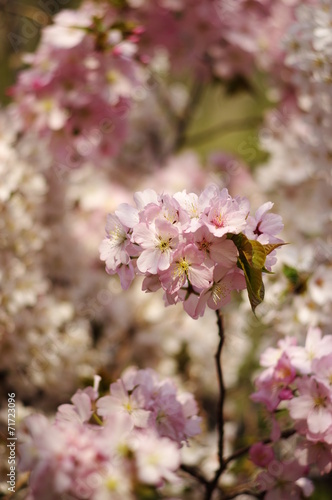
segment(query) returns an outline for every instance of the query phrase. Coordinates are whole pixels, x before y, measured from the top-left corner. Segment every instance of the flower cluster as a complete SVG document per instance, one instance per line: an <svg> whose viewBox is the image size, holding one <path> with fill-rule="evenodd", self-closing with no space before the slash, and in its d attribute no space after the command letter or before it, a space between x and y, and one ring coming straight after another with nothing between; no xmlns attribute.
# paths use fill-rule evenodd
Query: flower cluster
<svg viewBox="0 0 332 500"><path fill-rule="evenodd" d="M267 67L273 53L273 62L278 59L280 33L274 24L287 24L292 18L293 7L282 3L275 8L274 3L248 0L225 2L221 0L156 1L94 2L87 0L76 10L64 10L54 16L52 25L43 29L40 43L36 52L25 57L28 68L21 72L12 93L17 105L17 121L21 122L22 133L34 129L39 135L48 139L50 150L58 164L72 170L88 161L99 163L120 153L128 132L128 124L131 120L133 104L142 100L143 117L150 107L149 93L159 95L162 77L167 69L181 75L188 69L201 79L215 77L221 81L243 85L253 72L255 65ZM147 67L156 87L149 87Z"/></svg>
<svg viewBox="0 0 332 500"><path fill-rule="evenodd" d="M331 63L332 47L331 27L332 17L332 11L330 2L326 0L320 0L309 5L301 4L296 11L296 22L291 25L285 38L284 43L286 50L285 65L292 70L292 83L296 90L296 98L299 109L303 112L302 119L308 128L308 140L303 141L304 148L312 155L319 168L330 171L330 159L332 148L330 133L331 125L331 116L330 112L332 100L332 90L331 79L332 67Z"/></svg>
<svg viewBox="0 0 332 500"><path fill-rule="evenodd" d="M251 396L254 401L263 403L270 414L275 425L272 434L272 439L277 440L280 435L279 427L274 415L281 409L286 409L297 433L301 438L299 443L298 460L305 466L317 466L322 474L330 472L332 468L332 454L331 450L332 438L332 393L331 389L332 371L332 335L322 336L321 330L317 327L310 327L307 336L305 346L297 345L296 337L288 337L278 342L278 348L269 348L261 355L261 365L267 368L259 376L256 381L257 391Z"/></svg>
<svg viewBox="0 0 332 500"><path fill-rule="evenodd" d="M41 42L36 53L25 56L26 61L31 67L20 74L17 82L12 90L17 106L18 120L21 124L23 130L35 130L42 137L48 138L51 150L56 160L68 168L78 167L84 161L99 161L117 153L126 135L126 120L135 87L142 76L135 61L136 44L140 30L137 26L129 30L116 27L117 18L115 12L106 4L101 3L97 5L86 1L78 11L65 10L55 16L53 25L47 27L43 30Z"/></svg>
<svg viewBox="0 0 332 500"><path fill-rule="evenodd" d="M274 500L285 499L300 500L304 497L310 497L314 490L312 482L306 476L308 472L308 468L304 465L300 464L297 459L280 461L276 456L272 447L260 442L252 446L250 450L250 458L255 465L263 469L256 477L256 488L260 493L265 491L264 500Z"/></svg>
<svg viewBox="0 0 332 500"><path fill-rule="evenodd" d="M154 429L159 436L168 438L180 444L200 432L200 420L197 416L197 404L190 393L184 393L178 394L177 388L171 379L160 380L156 372L151 369L139 370L130 367L124 373L121 379L110 385L110 396L104 396L97 401L97 413L107 421L116 412L125 413L130 416L133 427Z"/></svg>
<svg viewBox="0 0 332 500"><path fill-rule="evenodd" d="M95 385L79 391L72 397L72 404L61 405L58 409L54 423L50 423L43 415L36 414L25 419L21 432L20 457L20 470L31 471L30 482L29 499L40 500L57 498L64 493L76 499L105 500L110 495L114 498L137 498L140 488L161 487L165 481L173 481L176 477L174 473L180 467L180 445L190 437L200 433L196 402L190 393L178 394L175 385L168 380L161 381L153 370L139 370L131 368L124 373L122 378L110 385L111 395L98 399L98 388L100 377L95 376Z"/></svg>
<svg viewBox="0 0 332 500"><path fill-rule="evenodd" d="M136 207L126 204L121 204L116 211L108 216L106 231L107 236L100 245L101 259L106 262L106 269L109 274L119 274L123 289L127 289L137 274L145 276L142 287L146 291L151 292L162 288L165 292L164 298L167 305L182 302L186 312L195 319L204 314L206 306L215 310L227 304L230 300L232 290L243 290L246 286L244 274L237 266L238 249L230 237L242 233L263 244L278 244L282 241L275 236L283 227L280 216L267 212L273 207L272 203L266 203L258 209L254 217L249 215L249 201L245 198L231 197L226 188L221 190L215 185L210 185L199 195L182 191L171 196L167 194L158 195L155 191L149 189L134 195ZM265 265L270 266L274 261L274 256L270 254Z"/></svg>

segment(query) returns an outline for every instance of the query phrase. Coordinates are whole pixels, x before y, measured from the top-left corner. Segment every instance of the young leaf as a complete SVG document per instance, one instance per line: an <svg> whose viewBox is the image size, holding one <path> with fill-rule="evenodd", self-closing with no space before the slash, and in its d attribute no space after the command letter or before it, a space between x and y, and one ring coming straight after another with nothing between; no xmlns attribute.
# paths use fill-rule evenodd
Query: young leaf
<svg viewBox="0 0 332 500"><path fill-rule="evenodd" d="M279 243L275 244L267 244L263 245L265 250L266 255L268 255L274 250L284 245L287 245L287 243Z"/></svg>
<svg viewBox="0 0 332 500"><path fill-rule="evenodd" d="M245 277L248 293L249 300L254 314L256 307L264 300L264 286L262 278L262 273L265 266L266 254L264 246L256 240L249 240L244 234L240 233L240 234L231 236L231 237L238 249L239 254L238 261L238 266L243 270Z"/></svg>
<svg viewBox="0 0 332 500"><path fill-rule="evenodd" d="M284 264L283 267L283 273L288 280L294 285L297 285L300 279L299 272L293 267L289 266L286 264Z"/></svg>

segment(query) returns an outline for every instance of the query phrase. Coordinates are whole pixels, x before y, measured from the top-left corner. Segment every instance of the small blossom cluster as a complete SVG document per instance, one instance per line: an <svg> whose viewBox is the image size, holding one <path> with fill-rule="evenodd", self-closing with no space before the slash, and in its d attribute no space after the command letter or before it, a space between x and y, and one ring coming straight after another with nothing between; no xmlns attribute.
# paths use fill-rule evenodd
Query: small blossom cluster
<svg viewBox="0 0 332 500"><path fill-rule="evenodd" d="M33 54L26 55L25 60L31 67L20 73L18 81L12 90L17 106L17 118L23 130L34 130L42 137L48 138L51 151L57 161L69 168L78 167L84 161L100 161L117 153L126 135L126 118L131 105L133 91L143 75L139 70L135 58L136 46L140 31L139 27L132 27L131 31L122 30L114 25L117 20L115 12L106 4L85 2L79 10L65 10L54 16L54 23L43 30L41 41L37 51Z"/></svg>
<svg viewBox="0 0 332 500"><path fill-rule="evenodd" d="M106 420L115 413L125 413L130 416L133 427L154 429L159 436L168 438L180 445L192 437L200 433L200 419L197 415L197 404L190 393L178 393L177 388L171 379L161 380L153 369L138 370L134 368L128 368L121 378L110 386L110 395L100 398L97 403L97 413Z"/></svg>
<svg viewBox="0 0 332 500"><path fill-rule="evenodd" d="M175 472L180 467L180 445L190 437L200 433L196 402L190 393L179 394L174 384L168 380L161 381L153 370L138 370L130 367L110 388L111 395L98 398L98 386L101 378L96 376L94 386L79 391L71 398L72 404L61 405L58 409L54 423L50 423L43 415L36 414L26 418L21 429L20 460L20 470L31 471L28 499L34 500L57 499L60 495L67 494L76 499L104 500L110 497L134 499L141 487L159 488L167 481L176 480Z"/></svg>
<svg viewBox="0 0 332 500"><path fill-rule="evenodd" d="M317 464L321 473L328 473L332 468L332 383L332 335L323 335L319 327L310 327L307 336L305 346L298 345L295 337L288 337L278 342L278 348L269 348L261 355L261 365L266 368L259 376L255 382L257 390L251 397L254 401L262 403L270 413L274 423L272 435L273 440L278 439L280 435L279 426L275 419L275 414L278 410L286 408L296 431L303 439L301 445L307 451L303 462L308 466Z"/></svg>
<svg viewBox="0 0 332 500"><path fill-rule="evenodd" d="M169 65L176 75L189 68L200 76L215 76L225 81L241 76L247 77L251 75L256 65L271 70L271 62L276 65L281 58L280 33L284 32L293 18L293 11L299 0L288 2L280 2L252 0L177 0L143 1L129 0L128 17L144 25L144 33L140 42L145 54L152 58L163 48L168 58Z"/></svg>
<svg viewBox="0 0 332 500"><path fill-rule="evenodd" d="M280 216L268 212L274 204L268 202L261 206L253 217L249 215L249 201L245 198L231 197L226 188L221 190L215 185L210 185L199 195L184 191L176 193L172 196L165 194L159 195L151 189L135 193L134 198L137 207L122 203L116 211L108 216L106 227L106 237L100 245L100 257L106 264L106 271L110 274L118 274L123 288L127 289L137 274L145 277L141 288L149 293L163 288L166 305L182 302L186 312L195 319L203 315L206 307L216 310L226 305L230 300L232 290L243 290L246 286L244 274L237 266L238 251L234 243L228 236L241 233L263 244L282 242L276 236L283 227ZM266 267L273 265L275 256L271 253L268 257Z"/></svg>
<svg viewBox="0 0 332 500"><path fill-rule="evenodd" d="M264 500L278 500L282 498L284 500L300 500L311 496L314 489L312 482L306 476L308 472L308 467L299 463L298 459L288 460L279 460L272 447L261 442L252 446L249 453L251 461L257 466L264 470L257 475L255 483L256 489L260 493L265 491Z"/></svg>
<svg viewBox="0 0 332 500"><path fill-rule="evenodd" d="M284 41L286 52L285 65L292 70L292 83L295 88L297 104L303 114L302 119L309 129L309 140L303 141L303 145L314 157L315 164L329 171L332 146L330 133L331 127L331 116L330 112L332 100L332 87L331 82L332 66L331 62L332 48L332 38L331 33L332 13L331 2L327 0L318 0L320 1L300 5L296 11L296 21L290 27Z"/></svg>

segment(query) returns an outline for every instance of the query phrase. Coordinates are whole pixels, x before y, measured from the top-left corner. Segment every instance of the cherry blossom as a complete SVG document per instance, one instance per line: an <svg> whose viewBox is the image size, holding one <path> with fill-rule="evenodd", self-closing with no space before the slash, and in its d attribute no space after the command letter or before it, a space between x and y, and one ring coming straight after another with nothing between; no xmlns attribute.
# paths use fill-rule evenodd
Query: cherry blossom
<svg viewBox="0 0 332 500"><path fill-rule="evenodd" d="M238 251L231 237L244 231L253 236L253 240L257 239L256 228L260 225L259 238L265 243L283 243L275 235L283 228L280 216L266 213L272 206L271 202L264 204L256 213L256 219L249 216L250 206L246 198L233 198L226 188L220 189L215 185L210 185L199 195L184 191L176 193L172 196L165 194L159 195L152 189L134 193L136 208L125 204L108 217L106 228L107 237L100 246L100 258L106 262L106 271L111 274L119 274L126 289L136 273L145 275L142 287L145 291L152 292L162 288L165 292L164 298L167 305L182 302L186 312L195 319L203 315L206 306L215 310L228 304L233 290L239 291L246 288L244 273L237 267Z"/></svg>
<svg viewBox="0 0 332 500"><path fill-rule="evenodd" d="M180 465L179 445L184 443L188 438L200 432L198 424L197 407L191 394L185 393L178 400L177 389L173 383L167 380L162 381L153 370L138 370L130 368L123 374L123 379L111 384L111 396L105 396L98 399L98 386L100 377L95 380L95 387L88 387L78 391L72 398L72 403L59 406L54 424L40 414L31 415L24 422L21 428L20 455L20 471L32 471L29 487L29 494L33 499L56 498L60 495L67 494L79 499L87 498L102 500L110 494L116 498L124 493L130 498L135 498L135 489L146 484L158 489L166 482L173 482L177 479L176 472ZM103 420L99 419L94 412L96 402L97 411ZM151 421L147 428L148 417ZM134 396L139 392L141 396Z"/></svg>

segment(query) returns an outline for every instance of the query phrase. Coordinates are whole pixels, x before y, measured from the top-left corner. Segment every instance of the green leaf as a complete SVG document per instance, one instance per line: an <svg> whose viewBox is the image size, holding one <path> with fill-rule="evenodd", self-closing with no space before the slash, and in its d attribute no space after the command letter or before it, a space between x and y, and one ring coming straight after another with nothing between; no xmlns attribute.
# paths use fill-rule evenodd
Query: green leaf
<svg viewBox="0 0 332 500"><path fill-rule="evenodd" d="M300 276L297 270L293 267L292 267L285 264L283 266L283 273L288 280L294 285L297 285L300 280Z"/></svg>
<svg viewBox="0 0 332 500"><path fill-rule="evenodd" d="M239 262L242 269L244 273L247 287L248 295L251 306L254 313L257 306L263 301L264 297L264 285L262 279L262 270L252 267L251 267L243 253L240 250L239 255Z"/></svg>
<svg viewBox="0 0 332 500"><path fill-rule="evenodd" d="M289 281L290 285L290 292L296 294L302 294L306 292L307 286L307 282L310 275L303 273L299 273L296 268L283 264L283 273Z"/></svg>
<svg viewBox="0 0 332 500"><path fill-rule="evenodd" d="M251 259L252 265L254 268L262 270L265 265L266 258L266 254L264 246L257 241L253 240L247 240L250 242L251 246Z"/></svg>
<svg viewBox="0 0 332 500"><path fill-rule="evenodd" d="M233 235L231 238L237 247L239 253L238 262L238 266L243 270L246 282L249 300L254 313L257 306L263 301L265 292L262 277L262 272L265 267L266 253L264 246L255 240L250 240L243 234Z"/></svg>
<svg viewBox="0 0 332 500"><path fill-rule="evenodd" d="M262 270L262 272L266 274L272 275L276 274L274 272L270 271L264 266Z"/></svg>
<svg viewBox="0 0 332 500"><path fill-rule="evenodd" d="M272 251L284 245L287 245L287 243L286 243L282 242L284 243L271 244L267 244L263 245L265 250L266 255L270 254Z"/></svg>
<svg viewBox="0 0 332 500"><path fill-rule="evenodd" d="M227 234L227 238L232 240L238 249L239 255L237 264L239 268L243 270L245 276L249 300L254 314L256 307L264 300L264 286L262 278L262 273L274 274L268 271L265 266L266 256L276 249L286 243L268 244L263 245L256 240L250 240L242 233L234 235L235 234Z"/></svg>

